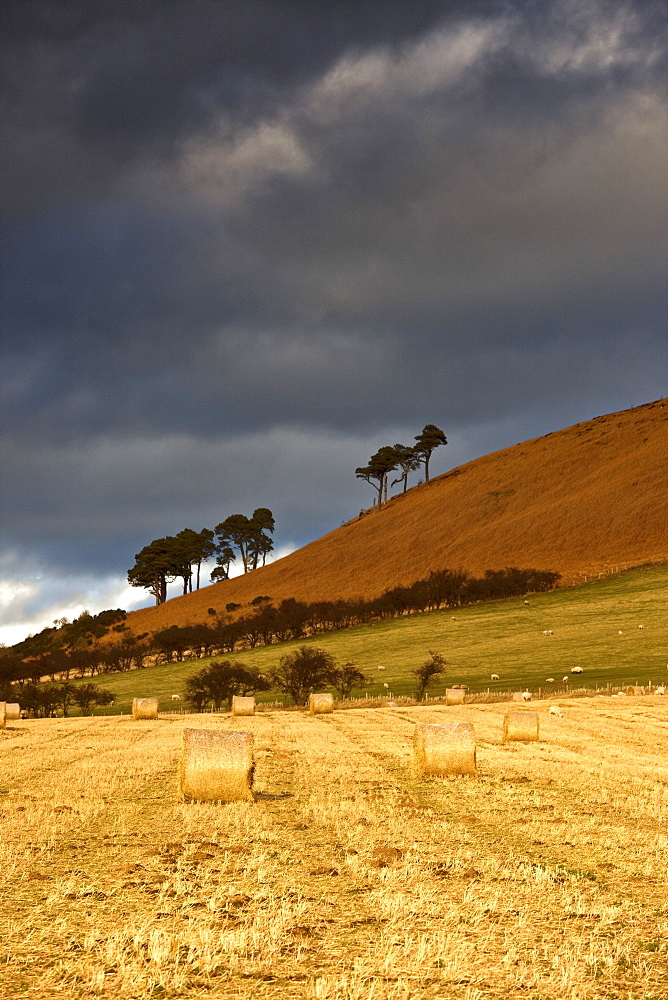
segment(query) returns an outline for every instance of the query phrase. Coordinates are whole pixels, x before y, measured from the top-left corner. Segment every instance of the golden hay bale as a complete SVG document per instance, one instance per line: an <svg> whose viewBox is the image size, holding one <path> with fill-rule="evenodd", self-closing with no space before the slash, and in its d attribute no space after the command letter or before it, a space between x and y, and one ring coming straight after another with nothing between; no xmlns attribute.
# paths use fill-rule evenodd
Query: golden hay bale
<svg viewBox="0 0 668 1000"><path fill-rule="evenodd" d="M254 772L253 735L249 733L199 729L185 729L183 753L180 771L180 788L185 801L253 801L252 785Z"/></svg>
<svg viewBox="0 0 668 1000"><path fill-rule="evenodd" d="M510 711L504 716L503 731L503 742L518 741L522 741L526 742L539 740L539 718L537 712L525 711Z"/></svg>
<svg viewBox="0 0 668 1000"><path fill-rule="evenodd" d="M328 693L314 693L309 696L309 710L311 715L332 713L334 710L334 702L333 695Z"/></svg>
<svg viewBox="0 0 668 1000"><path fill-rule="evenodd" d="M238 696L234 695L232 699L232 714L235 716L251 716L255 714L255 698L252 696Z"/></svg>
<svg viewBox="0 0 668 1000"><path fill-rule="evenodd" d="M453 705L464 704L465 700L465 690L457 688L447 688L445 692L445 701L446 705Z"/></svg>
<svg viewBox="0 0 668 1000"><path fill-rule="evenodd" d="M5 703L5 713L7 721L11 721L20 720L21 715L20 712L20 703Z"/></svg>
<svg viewBox="0 0 668 1000"><path fill-rule="evenodd" d="M133 698L132 709L133 718L142 720L158 718L158 698Z"/></svg>
<svg viewBox="0 0 668 1000"><path fill-rule="evenodd" d="M0 729L6 729L6 702L0 702Z"/></svg>
<svg viewBox="0 0 668 1000"><path fill-rule="evenodd" d="M448 723L446 724L417 724L414 733L414 770L417 776L476 774L476 749L474 728L471 723Z"/></svg>

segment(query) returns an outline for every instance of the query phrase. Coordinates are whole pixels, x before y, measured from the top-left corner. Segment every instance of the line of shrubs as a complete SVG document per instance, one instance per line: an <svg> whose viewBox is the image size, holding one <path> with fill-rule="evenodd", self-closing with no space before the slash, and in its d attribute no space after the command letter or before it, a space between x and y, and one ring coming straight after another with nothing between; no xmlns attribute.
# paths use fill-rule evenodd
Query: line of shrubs
<svg viewBox="0 0 668 1000"><path fill-rule="evenodd" d="M450 608L552 590L560 576L556 572L531 569L506 568L502 570L487 570L482 577L471 577L463 571L442 570L430 572L428 576L409 585L396 587L371 600L355 599L306 603L290 598L275 606L269 596L258 596L251 603L252 611L234 619L210 609L212 623L181 627L173 626L154 633L137 636L126 630L123 612L102 612L114 620L106 631L119 633L119 642L96 646L81 628L70 638L74 623L63 630L45 630L52 644L44 646L44 633L40 633L38 646L28 640L6 651L0 660L0 685L13 680L38 682L41 677L63 678L93 676L99 673L124 672L158 662L180 662L187 658L200 658L313 636L354 626L426 611ZM235 612L241 606L229 604L226 611ZM64 632L62 645L58 644L59 632ZM99 623L89 615L95 627Z"/></svg>

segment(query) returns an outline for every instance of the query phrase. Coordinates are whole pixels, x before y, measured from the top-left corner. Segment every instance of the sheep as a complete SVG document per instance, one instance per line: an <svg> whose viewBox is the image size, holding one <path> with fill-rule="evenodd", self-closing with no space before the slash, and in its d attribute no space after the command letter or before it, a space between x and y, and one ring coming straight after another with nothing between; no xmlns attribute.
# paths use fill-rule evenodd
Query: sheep
<svg viewBox="0 0 668 1000"><path fill-rule="evenodd" d="M622 635L624 631L620 630L618 631L618 635Z"/></svg>
<svg viewBox="0 0 668 1000"><path fill-rule="evenodd" d="M583 668L579 666L575 666L571 668L571 673L575 674L579 674L583 673Z"/></svg>
<svg viewBox="0 0 668 1000"><path fill-rule="evenodd" d="M563 713L558 706L550 706L549 711L549 715L558 717L563 719Z"/></svg>
<svg viewBox="0 0 668 1000"><path fill-rule="evenodd" d="M498 674L494 673L492 674L491 674L490 678L492 681L496 681L500 680L500 676Z"/></svg>
<svg viewBox="0 0 668 1000"><path fill-rule="evenodd" d="M532 698L532 694L530 691L526 690L522 693L522 699L526 702L530 701Z"/></svg>
<svg viewBox="0 0 668 1000"><path fill-rule="evenodd" d="M546 683L554 683L555 681L553 677L551 677L546 679Z"/></svg>
<svg viewBox="0 0 668 1000"><path fill-rule="evenodd" d="M638 629L644 629L644 625L640 624L639 626L638 624Z"/></svg>
<svg viewBox="0 0 668 1000"><path fill-rule="evenodd" d="M531 603L527 600L525 600L524 603L524 605L528 605Z"/></svg>
<svg viewBox="0 0 668 1000"><path fill-rule="evenodd" d="M543 633L543 635L548 636L554 635L553 630L544 630Z"/></svg>
<svg viewBox="0 0 668 1000"><path fill-rule="evenodd" d="M661 685L655 689L655 693L662 696L665 695L665 686Z"/></svg>
<svg viewBox="0 0 668 1000"><path fill-rule="evenodd" d="M377 668L378 671L383 671L385 670L385 666L383 665L379 665Z"/></svg>
<svg viewBox="0 0 668 1000"><path fill-rule="evenodd" d="M563 684L564 683L568 683L569 679L569 677L568 676L564 676L562 679Z"/></svg>
<svg viewBox="0 0 668 1000"><path fill-rule="evenodd" d="M179 701L181 700L181 696L178 694L172 694L171 696L171 700L174 701Z"/></svg>

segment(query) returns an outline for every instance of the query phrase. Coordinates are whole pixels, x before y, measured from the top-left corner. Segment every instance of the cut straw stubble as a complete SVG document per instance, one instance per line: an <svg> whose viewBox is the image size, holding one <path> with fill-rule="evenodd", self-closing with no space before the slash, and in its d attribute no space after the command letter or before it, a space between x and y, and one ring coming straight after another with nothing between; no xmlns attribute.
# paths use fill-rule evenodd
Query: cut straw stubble
<svg viewBox="0 0 668 1000"><path fill-rule="evenodd" d="M416 726L414 733L414 771L417 777L460 775L476 774L476 748L474 726L470 723L450 723L442 725L430 724L421 724Z"/></svg>
<svg viewBox="0 0 668 1000"><path fill-rule="evenodd" d="M184 801L253 801L252 785L254 772L253 735L245 732L241 733L198 729L185 729L180 774L180 787Z"/></svg>

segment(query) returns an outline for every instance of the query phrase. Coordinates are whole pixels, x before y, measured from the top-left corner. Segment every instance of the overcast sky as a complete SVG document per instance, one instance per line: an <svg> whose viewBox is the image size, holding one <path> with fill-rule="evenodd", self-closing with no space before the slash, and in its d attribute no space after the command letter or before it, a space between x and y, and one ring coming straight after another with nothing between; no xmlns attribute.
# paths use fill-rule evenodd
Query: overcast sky
<svg viewBox="0 0 668 1000"><path fill-rule="evenodd" d="M427 421L444 429L450 443L432 458L432 475L509 444L665 395L668 370L665 303L666 23L660 0L458 0L3 0L2 43L2 520L0 641L13 642L63 616L152 601L124 579L138 549L158 536L215 525L229 514L267 506L276 514L276 549L284 553L324 533L372 503L372 489L353 474L381 444L410 443Z"/></svg>

